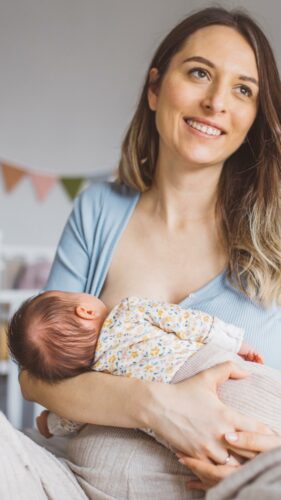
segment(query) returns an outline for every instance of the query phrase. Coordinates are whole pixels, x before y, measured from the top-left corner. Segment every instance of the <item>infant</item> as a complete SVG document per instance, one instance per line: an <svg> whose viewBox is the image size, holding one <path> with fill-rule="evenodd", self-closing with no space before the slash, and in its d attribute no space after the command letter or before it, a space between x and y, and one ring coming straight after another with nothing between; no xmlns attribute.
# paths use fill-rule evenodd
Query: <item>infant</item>
<svg viewBox="0 0 281 500"><path fill-rule="evenodd" d="M206 313L198 310L184 309L177 305L136 297L125 298L108 314L106 306L97 298L89 294L55 291L48 291L26 301L14 315L9 325L8 332L9 347L12 355L22 367L38 378L52 383L92 370L157 382L176 383L220 362L232 359L241 361L252 375L242 380L229 381L222 385L218 392L223 401L246 414L253 416L268 425L274 430L281 433L281 375L277 371L261 365L263 361L261 355L243 342L243 330ZM72 422L45 410L37 420L37 425L41 433L47 437L54 435L65 435L80 429L82 424ZM274 405L274 415L269 416L268 405ZM244 362L241 358L255 363Z"/></svg>

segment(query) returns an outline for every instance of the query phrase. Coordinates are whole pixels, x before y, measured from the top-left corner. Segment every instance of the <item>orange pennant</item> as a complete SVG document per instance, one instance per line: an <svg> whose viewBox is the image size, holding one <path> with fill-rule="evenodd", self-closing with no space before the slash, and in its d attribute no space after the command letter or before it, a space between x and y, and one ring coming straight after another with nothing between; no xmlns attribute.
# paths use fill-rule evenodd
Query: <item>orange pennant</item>
<svg viewBox="0 0 281 500"><path fill-rule="evenodd" d="M24 169L16 167L10 164L5 162L1 162L4 183L6 191L11 192L22 178L26 175L26 171Z"/></svg>
<svg viewBox="0 0 281 500"><path fill-rule="evenodd" d="M29 173L32 183L38 199L41 201L43 201L56 182L57 180L58 179L54 176L48 175L42 175L35 173Z"/></svg>

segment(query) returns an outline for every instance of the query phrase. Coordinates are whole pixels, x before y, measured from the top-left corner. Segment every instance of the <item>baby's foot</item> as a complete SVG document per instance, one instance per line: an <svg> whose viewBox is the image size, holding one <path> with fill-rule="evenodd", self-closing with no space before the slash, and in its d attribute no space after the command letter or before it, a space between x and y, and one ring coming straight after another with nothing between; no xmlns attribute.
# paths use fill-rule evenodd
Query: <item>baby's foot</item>
<svg viewBox="0 0 281 500"><path fill-rule="evenodd" d="M245 361L256 362L254 363L264 364L264 361L262 355L255 350L252 346L244 342L242 342L241 346L238 353L240 357L242 357Z"/></svg>
<svg viewBox="0 0 281 500"><path fill-rule="evenodd" d="M240 354L240 355L245 361L256 362L254 363L264 364L264 360L263 358L258 352L254 351L250 351L244 354Z"/></svg>
<svg viewBox="0 0 281 500"><path fill-rule="evenodd" d="M49 431L47 421L47 419L49 412L48 410L44 410L36 419L36 422L38 430L42 436L43 435L45 438L49 438L53 436Z"/></svg>

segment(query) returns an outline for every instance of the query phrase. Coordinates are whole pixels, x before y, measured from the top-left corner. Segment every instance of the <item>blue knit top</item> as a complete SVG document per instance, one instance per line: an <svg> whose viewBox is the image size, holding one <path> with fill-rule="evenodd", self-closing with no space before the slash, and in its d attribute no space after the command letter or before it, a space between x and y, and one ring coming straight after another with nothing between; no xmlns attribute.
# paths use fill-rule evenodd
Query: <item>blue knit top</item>
<svg viewBox="0 0 281 500"><path fill-rule="evenodd" d="M73 209L62 234L46 289L52 289L68 291L82 291L99 296L102 290L115 248L131 216L141 194L124 186L104 182L91 185L75 200ZM264 356L266 364L281 370L281 310L275 306L265 308L255 303L233 288L226 278L226 273L222 273L183 300L180 305L184 307L200 309L245 329L245 339Z"/></svg>

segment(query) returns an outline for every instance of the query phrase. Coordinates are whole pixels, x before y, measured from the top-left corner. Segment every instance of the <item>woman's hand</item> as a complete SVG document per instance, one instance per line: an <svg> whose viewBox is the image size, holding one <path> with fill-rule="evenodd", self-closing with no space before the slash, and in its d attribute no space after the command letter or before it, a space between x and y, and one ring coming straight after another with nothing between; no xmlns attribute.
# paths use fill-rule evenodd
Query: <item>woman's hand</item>
<svg viewBox="0 0 281 500"><path fill-rule="evenodd" d="M245 432L238 431L240 432L228 433L225 436L225 440L228 444L228 449L233 451L236 453L247 458L253 458L256 454L261 452L265 452L277 447L281 447L281 436L273 433L271 435L259 433Z"/></svg>
<svg viewBox="0 0 281 500"><path fill-rule="evenodd" d="M202 490L206 490L214 486L223 479L232 473L238 470L241 465L230 465L229 463L226 465L215 465L212 463L208 463L204 460L194 459L186 456L182 456L178 461L190 469L198 479L191 480L187 482L187 487L190 489Z"/></svg>
<svg viewBox="0 0 281 500"><path fill-rule="evenodd" d="M265 452L277 447L281 447L281 436L274 434L265 434L249 432L242 432L238 432L225 434L225 440L228 444L228 449L236 454L238 454L247 458L254 458L258 453ZM239 466L223 465L216 465L208 463L202 460L195 459L178 454L180 458L179 462L185 465L197 476L199 480L193 480L188 483L188 487L191 489L196 489L205 490L213 486L230 474L237 470Z"/></svg>
<svg viewBox="0 0 281 500"><path fill-rule="evenodd" d="M160 386L158 400L156 401L155 418L151 426L155 432L171 444L175 450L176 449L195 459L203 460L211 463L224 464L228 454L227 450L228 446L223 437L225 433L231 433L238 429L251 432L268 433L267 427L251 418L242 415L222 403L217 396L217 387L230 378L237 379L246 377L248 373L230 362L226 362L204 371L183 382L173 385Z"/></svg>

